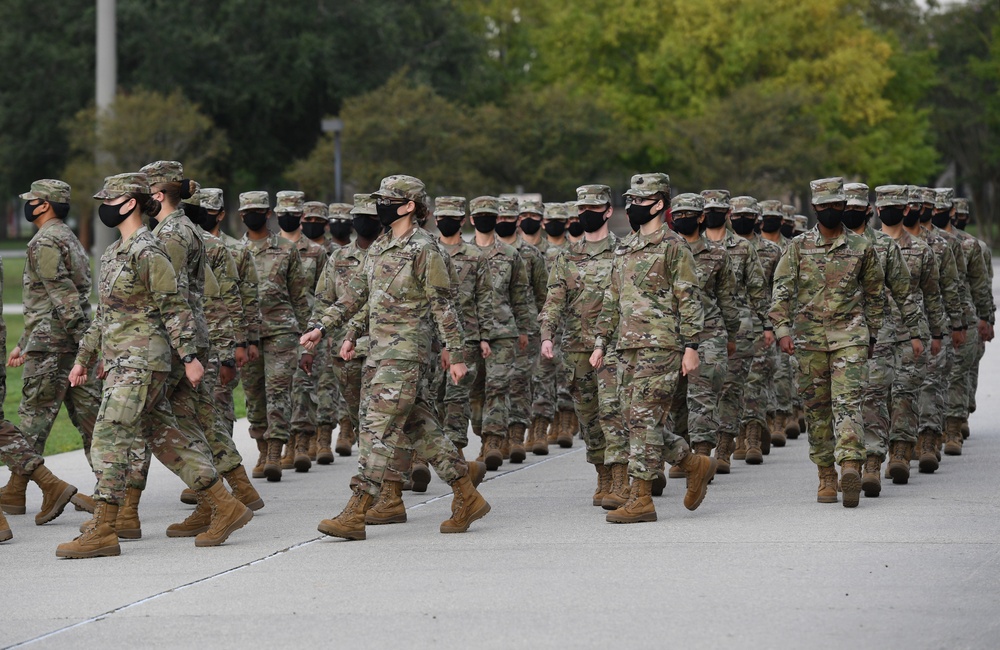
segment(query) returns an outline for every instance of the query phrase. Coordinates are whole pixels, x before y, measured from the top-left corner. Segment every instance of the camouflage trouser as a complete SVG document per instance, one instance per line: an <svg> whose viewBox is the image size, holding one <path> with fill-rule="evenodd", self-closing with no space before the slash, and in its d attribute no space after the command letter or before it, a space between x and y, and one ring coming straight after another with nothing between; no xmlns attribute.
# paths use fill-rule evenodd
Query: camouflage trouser
<svg viewBox="0 0 1000 650"><path fill-rule="evenodd" d="M604 365L596 371L589 362L590 352L568 352L565 356L566 366L571 378L570 388L587 450L587 462L596 465L609 463L608 456L612 457L614 462L623 463L628 461L628 447L617 396L617 365L615 352L606 355Z"/></svg>
<svg viewBox="0 0 1000 650"><path fill-rule="evenodd" d="M795 376L794 363L794 357L781 352L776 344L769 351L774 369L773 382L773 399L768 411L775 412L782 412L792 414L796 404Z"/></svg>
<svg viewBox="0 0 1000 650"><path fill-rule="evenodd" d="M246 398L246 405L251 437L255 439L274 439L287 442L290 432L291 398L292 382L298 359L298 338L296 334L289 333L262 338L260 342L260 357L257 361L246 364L241 372Z"/></svg>
<svg viewBox="0 0 1000 650"><path fill-rule="evenodd" d="M328 346L321 345L316 348L313 360L312 373L306 373L302 368L297 367L293 375L292 386L292 407L291 430L293 434L315 435L318 422L317 416L318 406L318 378L325 366L329 365L329 357L326 353Z"/></svg>
<svg viewBox="0 0 1000 650"><path fill-rule="evenodd" d="M950 343L949 337L945 337L941 351L938 355L931 355L925 368L920 387L918 411L919 415L918 434L928 433L936 435L943 433L948 380L955 352Z"/></svg>
<svg viewBox="0 0 1000 650"><path fill-rule="evenodd" d="M969 414L970 378L975 369L979 342L978 332L975 327L970 327L966 332L966 341L955 353L951 369L947 381L948 386L945 410L945 417L967 419Z"/></svg>
<svg viewBox="0 0 1000 650"><path fill-rule="evenodd" d="M743 393L743 409L740 417L743 424L757 421L762 427L766 427L768 410L773 412L774 396L774 384L772 380L775 374L775 359L771 351L777 346L766 347L762 337L754 346L754 356L750 362Z"/></svg>
<svg viewBox="0 0 1000 650"><path fill-rule="evenodd" d="M789 359L791 382L793 388L792 395L792 402L795 408L799 409L804 411L804 400L800 391L794 389L799 383L799 376L802 372L801 364L795 356L791 356Z"/></svg>
<svg viewBox="0 0 1000 650"><path fill-rule="evenodd" d="M747 380L754 357L755 349L760 338L759 334L753 338L741 336L737 338L735 355L726 358L726 368L723 375L721 392L718 396L717 418L718 426L718 433L726 433L732 435L734 439L738 435L741 420L743 416L745 395Z"/></svg>
<svg viewBox="0 0 1000 650"><path fill-rule="evenodd" d="M622 405L620 399L619 382L620 370L619 356L616 351L608 350L604 358L604 364L597 374L598 384L598 395L601 417L601 428L604 433L606 445L604 460L606 465L628 463L630 450L628 431L624 421Z"/></svg>
<svg viewBox="0 0 1000 650"><path fill-rule="evenodd" d="M231 438L233 437L235 418L233 392L235 388L240 381L240 371L237 371L236 377L226 386L216 383L212 393L213 399L216 406L217 420L222 431Z"/></svg>
<svg viewBox="0 0 1000 650"><path fill-rule="evenodd" d="M218 478L203 438L193 438L179 428L166 395L169 373L119 367L111 369L103 385L103 397L93 435L92 457L97 483L94 498L113 504L120 504L124 498L127 474L134 465L134 450L148 447L161 463L183 480L190 489L199 490L208 489Z"/></svg>
<svg viewBox="0 0 1000 650"><path fill-rule="evenodd" d="M345 361L337 356L332 362L333 374L337 383L339 392L344 402L345 414L351 421L355 431L359 431L360 421L363 370L366 362L366 357L355 357L350 361Z"/></svg>
<svg viewBox="0 0 1000 650"><path fill-rule="evenodd" d="M864 386L862 411L866 451L867 455L875 455L884 460L888 453L889 432L891 425L889 404L892 386L895 380L900 357L900 344L894 342L889 344L876 344L872 358L865 363L863 376ZM909 341L905 345L910 346Z"/></svg>
<svg viewBox="0 0 1000 650"><path fill-rule="evenodd" d="M450 377L446 372L439 386L439 396L443 393L441 400L443 415L442 419L443 429L447 437L460 449L468 446L468 429L471 418L470 391L476 380L480 365L477 361L482 359L480 346L476 345L468 345L464 352L468 372L458 385L450 381Z"/></svg>
<svg viewBox="0 0 1000 650"><path fill-rule="evenodd" d="M690 444L708 442L714 447L717 441L717 433L720 427L718 415L719 398L728 366L726 344L726 338L720 336L706 339L700 343L698 350L699 368L685 377L679 377L676 391L671 404L671 416L674 432L680 437L688 437Z"/></svg>
<svg viewBox="0 0 1000 650"><path fill-rule="evenodd" d="M526 427L530 426L532 411L532 379L537 373L540 362L540 350L541 342L538 334L529 336L527 349L523 353L515 348L516 353L510 388L510 424L522 424Z"/></svg>
<svg viewBox="0 0 1000 650"><path fill-rule="evenodd" d="M638 479L653 480L663 459L673 465L682 461L689 451L687 443L665 426L667 422L667 408L676 393L681 371L681 352L676 350L643 348L618 351L619 359L620 394L624 422L629 434L629 474Z"/></svg>
<svg viewBox="0 0 1000 650"><path fill-rule="evenodd" d="M467 474L468 468L455 447L443 434L433 408L425 401L421 385L427 385L421 375L425 368L421 362L398 360L383 360L378 362L371 383L368 405L362 424L362 431L369 441L359 457L359 472L363 487L374 496L378 495L385 480L401 481L405 473L409 471L410 459L414 454L429 461L443 481L450 484Z"/></svg>
<svg viewBox="0 0 1000 650"><path fill-rule="evenodd" d="M862 418L862 404L864 389L864 371L867 358L867 346L853 346L831 351L819 351L797 348L795 353L799 366L798 386L803 399L810 449L810 458L817 466L828 467L850 460L864 461L866 456Z"/></svg>
<svg viewBox="0 0 1000 650"><path fill-rule="evenodd" d="M206 430L206 437L210 442L217 437L232 439L235 416L233 410L232 391L239 380L238 375L233 378L227 387L221 387L219 374L221 369L221 365L218 359L204 365L205 373L202 382L204 388L211 397L213 409L212 422ZM228 400L219 400L218 396L224 393L228 393Z"/></svg>
<svg viewBox="0 0 1000 650"><path fill-rule="evenodd" d="M985 340L979 339L973 369L969 376L969 412L972 413L976 411L976 395L978 388L979 371L981 360L985 354L986 344Z"/></svg>
<svg viewBox="0 0 1000 650"><path fill-rule="evenodd" d="M19 429L4 418L0 423L0 458L12 473L28 476L39 466L45 464L42 456L34 450L24 437Z"/></svg>
<svg viewBox="0 0 1000 650"><path fill-rule="evenodd" d="M918 358L914 354L911 343L898 343L897 364L891 390L892 405L889 438L890 442L898 441L915 443L917 439L919 413L918 406L919 394L925 374L930 353L928 341L924 341L925 352Z"/></svg>
<svg viewBox="0 0 1000 650"><path fill-rule="evenodd" d="M347 416L346 404L338 384L334 358L340 352L332 348L331 338L322 341L318 349L322 349L324 360L322 364L318 366L314 363L317 387L317 397L316 422L317 426L328 426L334 429L342 417Z"/></svg>
<svg viewBox="0 0 1000 650"><path fill-rule="evenodd" d="M489 358L483 360L481 356L477 359L477 375L470 391L473 430L479 435L494 435L506 437L510 421L509 408L511 375L513 370L516 353L517 339L501 339L490 342L491 354Z"/></svg>
<svg viewBox="0 0 1000 650"><path fill-rule="evenodd" d="M560 376L564 374L564 359L560 344L553 340L554 355L552 359L540 358L536 366L532 381L532 387L533 401L531 410L532 418L542 418L551 422L554 418L558 396L558 385Z"/></svg>
<svg viewBox="0 0 1000 650"><path fill-rule="evenodd" d="M88 381L80 387L70 387L68 380L69 373L75 362L75 353L51 354L40 352L29 352L24 356L22 397L18 409L20 420L20 429L26 439L40 455L44 453L45 445L61 406L65 404L70 419L81 435L88 460L92 434L101 401L101 380L97 378L93 368L88 370Z"/></svg>

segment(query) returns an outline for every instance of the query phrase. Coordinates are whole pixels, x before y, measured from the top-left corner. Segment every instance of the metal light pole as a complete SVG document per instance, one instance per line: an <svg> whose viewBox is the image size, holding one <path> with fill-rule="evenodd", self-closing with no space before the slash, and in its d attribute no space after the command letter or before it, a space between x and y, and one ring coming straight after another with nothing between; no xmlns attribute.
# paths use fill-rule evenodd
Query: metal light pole
<svg viewBox="0 0 1000 650"><path fill-rule="evenodd" d="M334 136L334 158L335 192L335 202L343 202L342 185L341 160L341 142L340 137L343 126L343 121L338 118L324 118L321 123L321 130L325 133L333 132Z"/></svg>
<svg viewBox="0 0 1000 650"><path fill-rule="evenodd" d="M117 82L116 17L116 0L97 0L96 35L96 103L98 120L110 110L114 100ZM93 221L94 225L93 253L98 263L105 249L115 241L115 232L99 224L95 207ZM98 131L98 147L95 153L95 162L99 168L104 168L110 153L100 150L101 135ZM84 192L95 192L98 188L79 188ZM96 277L100 277L98 268Z"/></svg>

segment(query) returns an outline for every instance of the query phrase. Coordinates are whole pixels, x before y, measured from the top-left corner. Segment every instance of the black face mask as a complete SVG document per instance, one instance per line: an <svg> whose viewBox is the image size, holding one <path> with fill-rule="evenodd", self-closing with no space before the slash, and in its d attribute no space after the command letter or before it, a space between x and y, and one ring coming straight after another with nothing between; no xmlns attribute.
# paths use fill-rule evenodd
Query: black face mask
<svg viewBox="0 0 1000 650"><path fill-rule="evenodd" d="M323 237L326 224L322 222L303 222L301 225L302 232L304 236L310 239L315 240ZM350 225L347 223L347 231L349 237L350 229ZM338 239L346 239L342 237Z"/></svg>
<svg viewBox="0 0 1000 650"><path fill-rule="evenodd" d="M902 217L902 221L905 228L914 228L920 220L922 213L920 209L916 209L911 204L909 213Z"/></svg>
<svg viewBox="0 0 1000 650"><path fill-rule="evenodd" d="M516 222L498 222L495 227L496 234L501 237L511 237L517 232L517 226Z"/></svg>
<svg viewBox="0 0 1000 650"><path fill-rule="evenodd" d="M350 221L340 220L329 221L329 231L334 239L342 241L349 240L351 236L352 228L352 224ZM325 224L317 224L321 227L319 236L311 237L315 239L322 235L322 226ZM305 233L305 224L303 224L303 230Z"/></svg>
<svg viewBox="0 0 1000 650"><path fill-rule="evenodd" d="M719 228L725 225L728 210L715 208L705 210L705 219L704 224L706 228Z"/></svg>
<svg viewBox="0 0 1000 650"><path fill-rule="evenodd" d="M457 218L441 217L437 219L436 225L438 229L444 237L451 237L460 232L462 225L462 220Z"/></svg>
<svg viewBox="0 0 1000 650"><path fill-rule="evenodd" d="M932 221L935 226L942 229L946 228L949 223L951 218L949 211L945 211L941 212L935 212L932 216Z"/></svg>
<svg viewBox="0 0 1000 650"><path fill-rule="evenodd" d="M763 232L772 233L777 231L782 228L782 218L775 216L764 216L762 218L761 229Z"/></svg>
<svg viewBox="0 0 1000 650"><path fill-rule="evenodd" d="M815 208L818 222L828 229L835 229L842 224L843 211L832 208Z"/></svg>
<svg viewBox="0 0 1000 650"><path fill-rule="evenodd" d="M369 241L377 238L381 231L381 223L369 215L355 215L353 218L353 227L360 237Z"/></svg>
<svg viewBox="0 0 1000 650"><path fill-rule="evenodd" d="M780 227L781 234L786 238L790 238L794 237L795 232L794 225L790 225L782 223Z"/></svg>
<svg viewBox="0 0 1000 650"><path fill-rule="evenodd" d="M579 222L584 232L593 233L599 230L605 225L606 221L604 214L604 210L599 211L595 210L586 210L578 215Z"/></svg>
<svg viewBox="0 0 1000 650"><path fill-rule="evenodd" d="M902 206L886 206L878 209L879 220L885 225L890 226L895 226L903 220L903 213L905 208Z"/></svg>
<svg viewBox="0 0 1000 650"><path fill-rule="evenodd" d="M256 232L266 228L268 215L266 212L253 211L243 213L242 218L245 226L250 230Z"/></svg>
<svg viewBox="0 0 1000 650"><path fill-rule="evenodd" d="M40 208L44 203L33 205L29 202L24 204L24 215L25 219L29 222L33 222L40 217L42 213L34 214L34 210Z"/></svg>
<svg viewBox="0 0 1000 650"><path fill-rule="evenodd" d="M868 214L866 209L848 209L843 212L842 220L843 224L849 229L854 230L858 228L867 221Z"/></svg>
<svg viewBox="0 0 1000 650"><path fill-rule="evenodd" d="M568 231L571 236L575 237L579 237L583 235L584 231L583 225L578 221L570 222L568 226Z"/></svg>
<svg viewBox="0 0 1000 650"><path fill-rule="evenodd" d="M397 202L386 205L383 205L376 203L376 210L379 221L383 227L388 228L396 221L403 217L398 212L399 208L405 204Z"/></svg>
<svg viewBox="0 0 1000 650"><path fill-rule="evenodd" d="M477 231L484 234L489 234L495 230L497 223L497 219L496 215L486 214L480 214L475 216L473 223L474 226Z"/></svg>
<svg viewBox="0 0 1000 650"><path fill-rule="evenodd" d="M187 203L182 203L182 208L185 214L190 221L195 224L206 230L210 229L205 225L206 223L207 211L199 205Z"/></svg>
<svg viewBox="0 0 1000 650"><path fill-rule="evenodd" d="M116 205L101 204L98 209L100 221L108 228L115 228L123 222L132 212L121 213L120 210L130 202L126 200L124 203Z"/></svg>
<svg viewBox="0 0 1000 650"><path fill-rule="evenodd" d="M549 236L556 238L562 236L565 231L566 222L552 220L544 223L544 229Z"/></svg>
<svg viewBox="0 0 1000 650"><path fill-rule="evenodd" d="M933 207L929 207L924 204L920 213L919 220L923 223L928 223L931 219L933 215Z"/></svg>
<svg viewBox="0 0 1000 650"><path fill-rule="evenodd" d="M520 229L527 235L533 235L537 233L541 227L541 220L533 218L524 218L519 225Z"/></svg>
<svg viewBox="0 0 1000 650"><path fill-rule="evenodd" d="M280 229L285 232L293 232L299 229L301 222L301 214L290 213L292 214L280 214L278 217L278 224Z"/></svg>
<svg viewBox="0 0 1000 650"><path fill-rule="evenodd" d="M750 235L754 231L756 219L752 217L748 218L744 217L738 217L734 215L731 219L731 222L734 232L742 236Z"/></svg>
<svg viewBox="0 0 1000 650"><path fill-rule="evenodd" d="M688 216L678 217L676 214L673 218L672 227L674 231L682 235L687 236L693 235L698 229L698 222L699 218L697 215L693 216Z"/></svg>
<svg viewBox="0 0 1000 650"><path fill-rule="evenodd" d="M640 226L652 220L657 215L651 211L656 202L645 206L631 203L627 206L626 211L631 226L634 231L638 231Z"/></svg>
<svg viewBox="0 0 1000 650"><path fill-rule="evenodd" d="M960 230L965 231L968 221L967 219L957 219L957 218L953 221L953 225Z"/></svg>

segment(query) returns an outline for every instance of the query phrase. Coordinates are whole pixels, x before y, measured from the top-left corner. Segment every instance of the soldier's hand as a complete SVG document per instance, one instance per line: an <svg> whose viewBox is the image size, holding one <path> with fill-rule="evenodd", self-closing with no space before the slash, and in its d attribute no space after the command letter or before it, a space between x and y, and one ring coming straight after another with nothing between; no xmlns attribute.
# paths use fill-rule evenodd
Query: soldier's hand
<svg viewBox="0 0 1000 650"><path fill-rule="evenodd" d="M301 355L299 361L299 366L307 375L311 375L312 367L313 365L314 355L306 353Z"/></svg>
<svg viewBox="0 0 1000 650"><path fill-rule="evenodd" d="M185 364L185 375L192 387L197 388L201 382L204 375L204 368L200 360L196 358L189 363Z"/></svg>
<svg viewBox="0 0 1000 650"><path fill-rule="evenodd" d="M523 353L527 349L528 343L528 335L523 334L518 337L518 351Z"/></svg>
<svg viewBox="0 0 1000 650"><path fill-rule="evenodd" d="M228 366L221 366L219 372L219 381L222 386L227 386L236 378L236 368Z"/></svg>
<svg viewBox="0 0 1000 650"><path fill-rule="evenodd" d="M354 343L348 340L345 340L342 345L340 349L340 357L346 361L350 361L354 356L355 351L355 347Z"/></svg>
<svg viewBox="0 0 1000 650"><path fill-rule="evenodd" d="M791 336L784 336L778 341L779 347L783 352L789 355L793 355L795 350L794 343Z"/></svg>
<svg viewBox="0 0 1000 650"><path fill-rule="evenodd" d="M988 321L980 319L977 328L977 332L981 340L985 341L988 340L990 325Z"/></svg>
<svg viewBox="0 0 1000 650"><path fill-rule="evenodd" d="M74 365L69 374L69 382L72 387L77 387L83 384L87 381L87 372L85 367L79 364Z"/></svg>
<svg viewBox="0 0 1000 650"><path fill-rule="evenodd" d="M299 342L308 352L313 352L322 338L322 334L319 329L313 329L302 335Z"/></svg>
<svg viewBox="0 0 1000 650"><path fill-rule="evenodd" d="M600 349L595 349L590 358L590 363L594 369L599 369L603 365L604 351Z"/></svg>
<svg viewBox="0 0 1000 650"><path fill-rule="evenodd" d="M488 341L480 341L480 347L482 358L485 359L489 358L492 354L490 345Z"/></svg>
<svg viewBox="0 0 1000 650"><path fill-rule="evenodd" d="M442 349L440 356L440 362L442 370L448 370L450 363L450 354L447 349Z"/></svg>
<svg viewBox="0 0 1000 650"><path fill-rule="evenodd" d="M913 351L915 357L920 357L924 351L924 347L922 341L919 339L911 339L911 344Z"/></svg>
<svg viewBox="0 0 1000 650"><path fill-rule="evenodd" d="M681 371L683 376L687 376L699 368L700 360L697 350L690 348L685 348L682 360L682 366Z"/></svg>
<svg viewBox="0 0 1000 650"><path fill-rule="evenodd" d="M941 339L932 339L930 350L931 354L935 356L941 352L942 344Z"/></svg>
<svg viewBox="0 0 1000 650"><path fill-rule="evenodd" d="M249 344L247 350L247 362L256 362L260 357L259 347L253 344Z"/></svg>
<svg viewBox="0 0 1000 650"><path fill-rule="evenodd" d="M995 328L993 324L989 324L988 336L985 340L989 342L993 340L995 335Z"/></svg>
<svg viewBox="0 0 1000 650"><path fill-rule="evenodd" d="M17 345L11 352L8 358L7 362L7 366L12 367L19 367L23 365L25 360L21 353L21 348Z"/></svg>
<svg viewBox="0 0 1000 650"><path fill-rule="evenodd" d="M554 359L554 348L553 344L551 340L544 340L541 345L541 356L547 359Z"/></svg>
<svg viewBox="0 0 1000 650"><path fill-rule="evenodd" d="M453 383L457 385L467 373L467 367L465 363L457 363L451 365L449 369Z"/></svg>
<svg viewBox="0 0 1000 650"><path fill-rule="evenodd" d="M766 347L769 348L775 343L775 339L774 335L773 330L764 330L764 342Z"/></svg>
<svg viewBox="0 0 1000 650"><path fill-rule="evenodd" d="M874 355L874 344L869 344L867 351L867 359L872 359Z"/></svg>
<svg viewBox="0 0 1000 650"><path fill-rule="evenodd" d="M965 334L964 330L953 330L951 335L953 348L956 350L965 343Z"/></svg>
<svg viewBox="0 0 1000 650"><path fill-rule="evenodd" d="M247 352L245 348L241 347L237 347L235 350L234 361L235 359L236 368L241 368L247 363L248 359Z"/></svg>
<svg viewBox="0 0 1000 650"><path fill-rule="evenodd" d="M727 357L731 357L735 354L736 350L736 346L735 342L727 342Z"/></svg>
<svg viewBox="0 0 1000 650"><path fill-rule="evenodd" d="M108 373L105 369L103 359L98 361L95 371L95 375L98 379L102 380L106 379Z"/></svg>

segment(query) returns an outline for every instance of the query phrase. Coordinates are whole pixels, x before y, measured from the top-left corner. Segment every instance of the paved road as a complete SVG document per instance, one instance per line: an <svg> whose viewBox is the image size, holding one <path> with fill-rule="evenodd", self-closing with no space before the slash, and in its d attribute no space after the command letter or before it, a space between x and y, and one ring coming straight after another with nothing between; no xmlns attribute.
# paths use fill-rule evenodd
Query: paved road
<svg viewBox="0 0 1000 650"><path fill-rule="evenodd" d="M736 464L732 475L716 479L702 507L692 514L682 507L682 482L673 480L657 503L660 522L627 526L606 524L603 511L588 504L595 477L578 446L492 474L482 489L494 510L464 535L440 535L437 528L449 513L450 491L436 479L425 496L405 492L409 524L371 528L366 542L341 542L317 534L317 521L337 513L346 501L353 464L347 459L305 474L288 473L280 484L257 483L268 505L223 547L195 550L192 540L167 539L162 531L191 510L176 500L182 483L156 463L141 508L144 540L124 542L121 557L82 561L56 560L54 546L73 537L84 513L70 512L48 525L36 528L28 516L9 517L16 538L0 547L0 647L24 643L37 647L193 646L203 642L217 648L311 646L332 641L339 647L375 647L398 643L417 648L600 647L715 647L732 644L742 648L925 648L996 647L1000 626L1000 499L995 481L1000 459L1000 352L994 343L984 360L978 412L970 419L973 433L961 458L947 458L935 476L915 474L908 486L887 485L878 499L864 499L855 510L815 503L816 475L802 438L772 452L760 468ZM49 458L53 471L87 489L93 481L80 451ZM238 431L242 450L253 459L244 426ZM37 508L41 494L29 487L29 512Z"/></svg>

